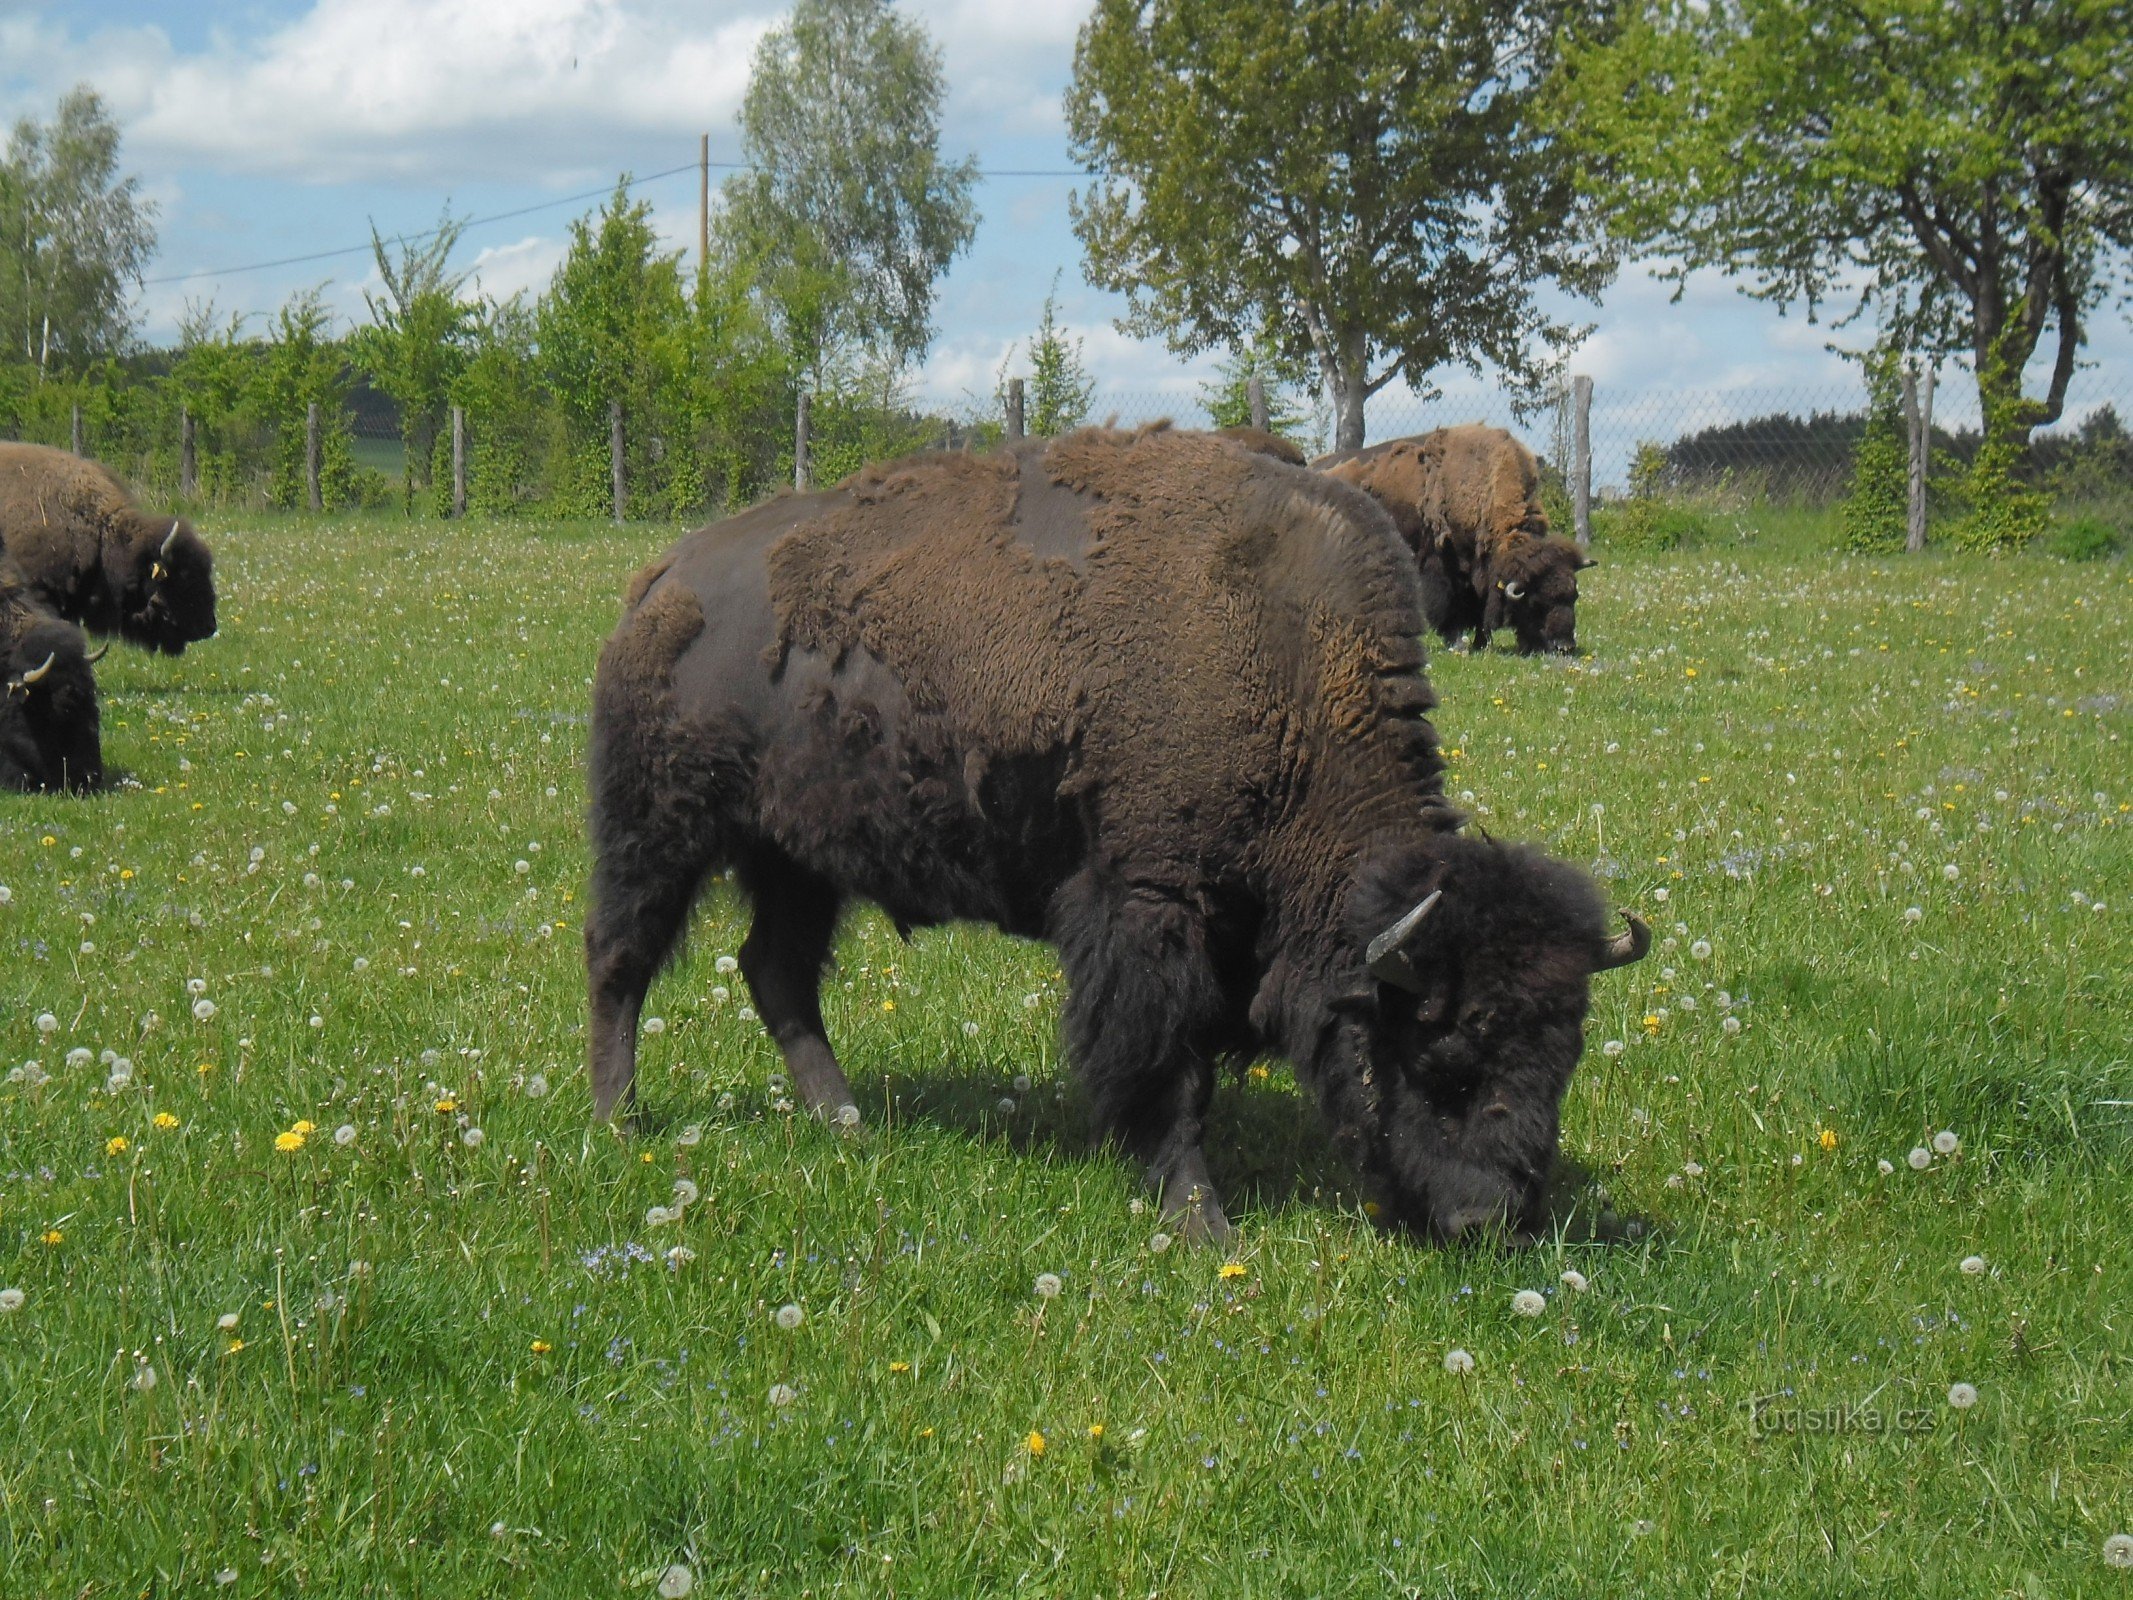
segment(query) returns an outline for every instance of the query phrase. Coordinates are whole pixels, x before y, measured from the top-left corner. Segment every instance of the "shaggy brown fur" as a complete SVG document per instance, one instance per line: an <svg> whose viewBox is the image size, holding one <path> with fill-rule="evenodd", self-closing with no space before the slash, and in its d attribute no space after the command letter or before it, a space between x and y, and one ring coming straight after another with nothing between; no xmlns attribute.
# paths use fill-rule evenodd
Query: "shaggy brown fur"
<svg viewBox="0 0 2133 1600"><path fill-rule="evenodd" d="M1308 464L1307 458L1301 449L1285 437L1252 426L1240 425L1218 430L1219 436L1292 465L1303 466Z"/></svg>
<svg viewBox="0 0 2133 1600"><path fill-rule="evenodd" d="M1426 619L1448 643L1472 629L1474 648L1485 648L1494 630L1510 626L1523 653L1575 651L1576 572L1596 564L1572 542L1552 536L1539 496L1539 467L1531 452L1505 431L1477 424L1460 426L1319 459L1315 466L1367 490L1387 507L1422 567Z"/></svg>
<svg viewBox="0 0 2133 1600"><path fill-rule="evenodd" d="M754 907L741 961L762 1017L811 1107L857 1116L822 1025L816 988L842 904L872 899L904 927L972 917L1055 943L1068 977L1067 1043L1105 1130L1135 1155L1189 1231L1226 1232L1200 1144L1217 1058L1269 1047L1291 1058L1391 1220L1449 1235L1478 1224L1532 1224L1554 1148L1556 1105L1577 1055L1590 973L1605 960L1600 900L1579 873L1531 853L1459 837L1428 712L1415 571L1383 511L1359 491L1215 436L1158 429L1083 432L982 456L940 453L872 469L825 493L774 501L680 541L611 638L595 683L592 737L594 904L586 925L595 1108L610 1116L631 1093L638 1011L710 871L730 865ZM1427 995L1375 982L1364 958L1371 938L1436 887L1460 910L1426 918L1411 944Z"/></svg>
<svg viewBox="0 0 2133 1600"><path fill-rule="evenodd" d="M215 597L209 548L182 519L144 514L118 479L105 467L57 449L20 443L0 443L0 566L56 613L100 633L116 632L128 642L172 654L215 632Z"/></svg>
<svg viewBox="0 0 2133 1600"><path fill-rule="evenodd" d="M92 668L80 629L53 616L17 586L0 579L0 789L90 792L102 786L99 706Z"/></svg>

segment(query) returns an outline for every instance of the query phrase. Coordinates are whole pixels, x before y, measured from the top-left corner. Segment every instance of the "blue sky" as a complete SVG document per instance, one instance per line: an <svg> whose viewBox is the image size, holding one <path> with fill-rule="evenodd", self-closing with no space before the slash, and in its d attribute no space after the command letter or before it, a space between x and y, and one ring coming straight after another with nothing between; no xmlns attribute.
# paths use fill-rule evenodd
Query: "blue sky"
<svg viewBox="0 0 2133 1600"><path fill-rule="evenodd" d="M127 129L123 160L160 206L161 247L150 280L141 297L142 329L151 340L169 339L187 302L212 299L220 312L268 313L297 289L325 283L328 302L349 319L363 316L363 288L378 286L367 253L238 274L221 270L363 243L373 219L385 233L429 227L447 202L462 216L516 210L695 161L699 133L710 133L714 161L738 157L737 112L755 42L785 8L742 0L263 0L251 5L171 5L132 0L0 0L0 114L45 116L72 83L93 82ZM980 233L941 287L937 340L917 387L937 403L988 392L1010 342L1026 336L1059 269L1061 311L1107 401L1159 407L1162 394L1190 395L1213 362L1188 363L1112 327L1121 302L1084 284L1066 206L1073 179L993 177L980 186ZM1699 279L1681 304L1641 266L1629 265L1600 305L1581 314L1597 326L1574 365L1596 377L1602 413L1651 417L1650 432L1730 416L1747 397L1835 405L1857 390L1853 371L1824 348L1830 331L1742 298L1723 278ZM1087 0L902 0L942 47L949 90L944 146L997 171L1070 167L1059 103ZM459 257L492 293L545 285L579 201L469 230ZM1447 373L1445 402L1426 413L1396 390L1372 402L1373 438L1465 414L1501 416L1494 383ZM693 170L643 186L672 244L694 246L698 187ZM2099 316L2088 354L2103 363L2078 388L2107 393L2133 347L2124 315ZM1949 374L1956 404L1968 397L1968 380Z"/></svg>

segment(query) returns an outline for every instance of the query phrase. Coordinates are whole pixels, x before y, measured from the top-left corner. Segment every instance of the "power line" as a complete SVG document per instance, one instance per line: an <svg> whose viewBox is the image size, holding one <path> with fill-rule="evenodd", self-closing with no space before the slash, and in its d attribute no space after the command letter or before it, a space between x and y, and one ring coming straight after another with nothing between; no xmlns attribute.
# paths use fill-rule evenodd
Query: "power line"
<svg viewBox="0 0 2133 1600"><path fill-rule="evenodd" d="M226 277L290 266L372 253L373 245L367 243L232 267L200 270L142 279L142 287ZM464 230L606 196L612 192L612 185L480 217L466 219L454 225ZM980 178L1059 178L1095 176L1082 169L1002 169L977 173ZM703 162L692 162L629 180L623 187L628 189L703 168ZM434 239L443 229L431 229L385 237L382 243L408 245ZM708 166L723 171L756 170L751 163L713 160Z"/></svg>

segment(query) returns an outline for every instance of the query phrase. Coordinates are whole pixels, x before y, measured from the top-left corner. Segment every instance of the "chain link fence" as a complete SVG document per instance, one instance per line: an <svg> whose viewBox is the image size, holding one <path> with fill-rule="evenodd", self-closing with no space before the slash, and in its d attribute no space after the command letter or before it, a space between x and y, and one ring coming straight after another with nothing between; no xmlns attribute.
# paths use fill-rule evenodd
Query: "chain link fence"
<svg viewBox="0 0 2133 1600"><path fill-rule="evenodd" d="M152 501L251 509L392 509L419 516L538 514L686 522L719 515L791 482L832 483L867 462L929 448L984 447L1014 427L1008 395L946 407L812 395L804 443L792 395L766 396L743 414L622 413L575 419L544 403L459 412L410 430L387 398L361 386L318 412L201 414L171 385L105 373L0 394L0 435L73 449L111 465ZM1641 488L1740 504L1830 506L1846 495L1868 411L1864 386L1678 391L1616 389L1594 385L1588 414L1592 486L1600 505L1628 494L1641 455ZM2061 421L2034 433L2030 464L2036 482L2078 502L2133 509L2133 392L2095 371L2078 376ZM1367 413L1371 443L1477 420L1506 428L1533 448L1557 485L1571 460L1574 426L1571 384L1530 404L1499 390L1462 389L1428 401L1392 391L1374 398ZM1212 388L1181 377L1175 387L1095 390L1084 420L1134 426L1166 418L1181 427L1209 426ZM1933 462L1945 476L1961 472L1981 437L1975 388L1962 373L1947 372L1932 397ZM1273 424L1312 455L1330 448L1330 412L1310 395L1268 395Z"/></svg>

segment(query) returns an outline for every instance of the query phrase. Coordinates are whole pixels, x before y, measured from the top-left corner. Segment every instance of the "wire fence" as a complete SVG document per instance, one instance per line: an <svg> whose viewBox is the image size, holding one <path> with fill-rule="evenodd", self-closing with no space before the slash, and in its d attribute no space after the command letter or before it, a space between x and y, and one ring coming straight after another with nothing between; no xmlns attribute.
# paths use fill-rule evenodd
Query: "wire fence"
<svg viewBox="0 0 2133 1600"><path fill-rule="evenodd" d="M390 508L421 516L545 514L683 522L719 515L791 482L832 483L867 462L929 448L983 446L1014 432L1017 412L1008 395L947 405L830 395L810 396L804 432L790 394L761 396L746 413L654 405L575 417L536 397L505 407L441 413L412 428L387 398L357 384L323 406L250 407L207 418L169 385L101 375L18 394L0 408L0 434L72 449L110 464L151 499L201 506L302 509ZM1864 386L1696 391L1620 389L1593 386L1588 429L1593 494L1602 505L1627 493L1642 452L1641 489L1754 503L1830 506L1847 493L1869 409ZM2121 421L2133 413L2133 392L2092 371L2078 376L2060 421L2033 434L2030 463L2035 481L2081 500L2133 506L2133 443ZM1425 401L1399 392L1378 395L1367 411L1370 442L1476 421L1505 427L1535 451L1558 483L1571 457L1574 423L1571 385L1534 403L1476 387ZM1211 386L1182 379L1172 388L1094 390L1083 420L1208 426L1221 399ZM1976 390L1962 373L1945 373L1932 398L1933 460L1949 474L1965 466L1981 438ZM1309 395L1269 395L1273 424L1312 455L1330 448L1330 414Z"/></svg>

